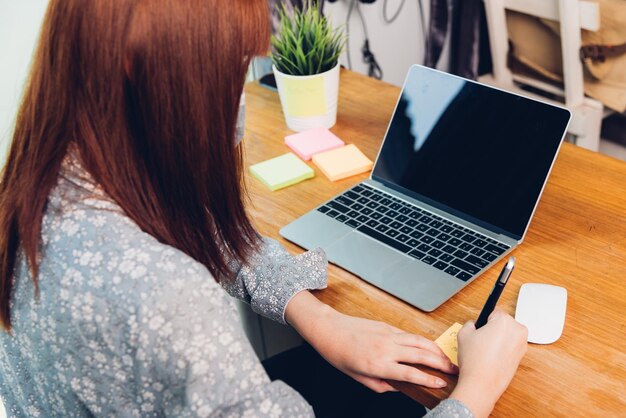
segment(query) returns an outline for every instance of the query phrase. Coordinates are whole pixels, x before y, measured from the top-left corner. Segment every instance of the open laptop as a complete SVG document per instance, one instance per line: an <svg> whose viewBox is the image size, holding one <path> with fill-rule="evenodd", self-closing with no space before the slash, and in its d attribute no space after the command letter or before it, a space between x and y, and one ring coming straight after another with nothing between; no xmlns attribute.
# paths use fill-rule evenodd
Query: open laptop
<svg viewBox="0 0 626 418"><path fill-rule="evenodd" d="M564 136L571 116L568 110L425 67L415 65L410 68L370 178L285 226L280 232L283 237L307 249L322 246L331 262L348 270L370 283L425 311L432 311L522 242Z"/></svg>

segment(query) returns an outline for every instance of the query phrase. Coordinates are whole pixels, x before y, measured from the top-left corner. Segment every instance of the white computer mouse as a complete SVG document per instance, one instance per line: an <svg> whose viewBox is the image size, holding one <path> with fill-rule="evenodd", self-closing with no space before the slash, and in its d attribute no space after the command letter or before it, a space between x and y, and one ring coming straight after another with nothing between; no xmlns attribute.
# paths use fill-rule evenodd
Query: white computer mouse
<svg viewBox="0 0 626 418"><path fill-rule="evenodd" d="M528 342L540 344L549 344L558 340L562 333L565 321L567 300L567 290L562 287L547 284L531 283L527 283L521 286L518 297L515 318L519 322L528 328Z"/></svg>

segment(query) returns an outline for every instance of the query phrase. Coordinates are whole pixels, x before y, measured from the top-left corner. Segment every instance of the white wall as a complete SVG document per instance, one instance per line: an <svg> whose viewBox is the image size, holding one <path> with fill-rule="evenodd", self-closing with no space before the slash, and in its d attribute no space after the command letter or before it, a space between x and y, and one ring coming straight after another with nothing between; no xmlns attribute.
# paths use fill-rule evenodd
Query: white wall
<svg viewBox="0 0 626 418"><path fill-rule="evenodd" d="M423 20L428 24L430 0L378 0L371 4L365 4L357 3L364 16L369 37L370 48L383 71L383 80L401 87L410 65L423 63L425 41L423 37L418 2L422 2L425 15ZM349 23L350 36L349 43L349 49L353 70L367 75L367 65L362 62L361 48L364 41L364 34L361 21L355 8L353 10ZM325 14L330 16L334 27L346 24L346 18L350 3L354 0L340 0L335 3L325 2ZM446 42L438 67L444 70L448 68L449 58L449 42ZM391 25L385 22L383 16L383 8L387 2L387 18L392 17L403 3L402 9L397 19ZM341 63L347 67L346 51L341 59Z"/></svg>
<svg viewBox="0 0 626 418"><path fill-rule="evenodd" d="M28 71L31 57L48 0L0 0L0 165L3 164L7 146L13 130L15 117Z"/></svg>

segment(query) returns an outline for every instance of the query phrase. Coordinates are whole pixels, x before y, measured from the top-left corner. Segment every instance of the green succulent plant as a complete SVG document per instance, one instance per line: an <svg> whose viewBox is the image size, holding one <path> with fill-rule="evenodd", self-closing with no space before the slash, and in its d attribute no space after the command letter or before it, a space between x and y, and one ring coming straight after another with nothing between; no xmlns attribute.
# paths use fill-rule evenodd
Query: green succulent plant
<svg viewBox="0 0 626 418"><path fill-rule="evenodd" d="M329 21L319 10L317 2L313 3L309 0L302 9L295 8L292 14L283 6L278 8L280 23L279 32L271 37L272 53L272 61L277 70L287 75L312 75L322 73L335 67L346 41L345 33L342 28L333 30Z"/></svg>

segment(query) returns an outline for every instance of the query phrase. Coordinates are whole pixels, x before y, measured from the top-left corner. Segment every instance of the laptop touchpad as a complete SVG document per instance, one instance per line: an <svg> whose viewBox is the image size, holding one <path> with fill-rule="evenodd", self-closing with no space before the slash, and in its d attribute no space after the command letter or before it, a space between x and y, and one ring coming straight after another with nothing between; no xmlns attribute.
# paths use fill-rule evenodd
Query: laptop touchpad
<svg viewBox="0 0 626 418"><path fill-rule="evenodd" d="M387 266L407 258L403 255L383 245L360 233L353 232L348 234L324 248L330 261L349 270L372 284L378 284L383 278L382 272Z"/></svg>

